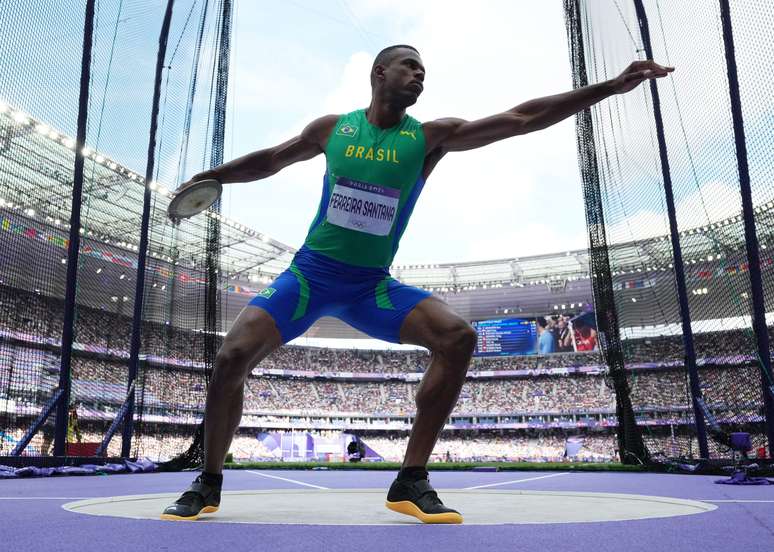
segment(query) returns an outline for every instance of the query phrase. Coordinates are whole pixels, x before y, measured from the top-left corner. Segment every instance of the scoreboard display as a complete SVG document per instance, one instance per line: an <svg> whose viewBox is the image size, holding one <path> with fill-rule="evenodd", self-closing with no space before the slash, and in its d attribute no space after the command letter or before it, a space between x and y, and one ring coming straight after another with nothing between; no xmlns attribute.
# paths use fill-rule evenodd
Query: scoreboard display
<svg viewBox="0 0 774 552"><path fill-rule="evenodd" d="M477 342L473 356L497 356L537 354L537 326L535 319L510 318L493 320L473 321L472 325L477 333Z"/></svg>

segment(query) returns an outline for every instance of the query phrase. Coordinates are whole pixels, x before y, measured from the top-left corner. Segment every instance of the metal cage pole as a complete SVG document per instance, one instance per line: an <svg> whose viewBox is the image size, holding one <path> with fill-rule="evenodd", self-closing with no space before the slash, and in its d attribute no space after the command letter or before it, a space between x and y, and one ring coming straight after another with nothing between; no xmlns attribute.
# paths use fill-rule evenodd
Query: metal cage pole
<svg viewBox="0 0 774 552"><path fill-rule="evenodd" d="M61 364L59 382L60 397L57 404L54 449L54 456L64 456L66 451L66 443L71 383L71 370L72 344L74 337L74 325L78 261L80 242L81 210L84 170L84 160L83 149L85 145L87 128L90 78L95 10L95 0L87 0L86 4L81 73L74 170L67 264L67 270L61 351Z"/></svg>
<svg viewBox="0 0 774 552"><path fill-rule="evenodd" d="M730 103L734 133L744 225L746 250L748 260L752 302L752 325L756 337L761 373L767 436L770 454L774 445L774 382L771 377L771 360L769 338L765 318L765 299L763 290L759 251L751 189L744 124L740 94L729 2L725 0L720 0L720 9L728 77Z"/></svg>
<svg viewBox="0 0 774 552"><path fill-rule="evenodd" d="M131 441L133 433L134 403L135 388L134 383L138 373L140 342L141 338L146 261L147 257L151 196L150 184L152 180L155 166L156 135L157 129L162 77L173 8L175 0L168 0L159 38L159 47L156 66L147 161L145 177L145 186L143 204L135 296L134 301L133 320L130 347L129 370L127 386L127 406L125 414L122 435L122 457L130 456Z"/></svg>
<svg viewBox="0 0 774 552"><path fill-rule="evenodd" d="M649 80L652 99L657 139L669 221L671 243L674 257L674 268L685 351L685 360L688 372L700 454L701 458L709 458L705 420L700 403L702 397L698 373L685 276L676 212L668 154L661 110L660 98L655 80ZM642 0L633 0L647 59L653 59L653 54L647 16Z"/></svg>
<svg viewBox="0 0 774 552"><path fill-rule="evenodd" d="M616 415L618 422L617 440L619 456L622 463L637 464L647 462L650 457L639 430L631 401L631 392L626 376L625 363L620 334L620 327L614 295L606 232L604 210L600 186L599 168L590 107L577 114L576 118L577 150L583 185L584 204L589 244L589 258L598 332L600 336L601 349L608 367L616 398ZM579 0L565 0L564 4L574 88L589 86L581 18L581 9Z"/></svg>

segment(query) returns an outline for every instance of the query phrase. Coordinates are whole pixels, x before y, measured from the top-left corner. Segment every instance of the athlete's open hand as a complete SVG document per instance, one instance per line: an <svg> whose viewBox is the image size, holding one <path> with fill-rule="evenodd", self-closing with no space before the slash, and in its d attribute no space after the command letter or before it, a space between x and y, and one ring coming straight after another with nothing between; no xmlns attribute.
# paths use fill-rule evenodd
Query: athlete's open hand
<svg viewBox="0 0 774 552"><path fill-rule="evenodd" d="M189 180L181 184L175 191L175 195L178 195L182 192L196 183L202 180L208 179L215 178L215 173L212 171L205 171L196 175L195 175Z"/></svg>
<svg viewBox="0 0 774 552"><path fill-rule="evenodd" d="M613 81L614 86L616 93L625 93L630 91L646 80L661 78L666 76L674 70L674 67L663 66L658 64L651 60L645 60L643 61L636 61L632 63L617 77Z"/></svg>

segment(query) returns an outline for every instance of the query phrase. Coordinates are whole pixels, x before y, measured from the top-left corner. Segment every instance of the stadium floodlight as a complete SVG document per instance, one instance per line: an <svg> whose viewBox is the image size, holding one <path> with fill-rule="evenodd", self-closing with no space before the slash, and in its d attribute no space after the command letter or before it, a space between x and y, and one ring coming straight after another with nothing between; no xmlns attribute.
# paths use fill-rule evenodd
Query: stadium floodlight
<svg viewBox="0 0 774 552"><path fill-rule="evenodd" d="M47 135L48 134L50 129L47 125L43 124L39 124L36 126L36 130L39 134L43 135Z"/></svg>
<svg viewBox="0 0 774 552"><path fill-rule="evenodd" d="M17 111L13 116L13 119L16 123L21 124L27 124L30 122L29 121L25 113L21 111Z"/></svg>
<svg viewBox="0 0 774 552"><path fill-rule="evenodd" d="M92 150L87 146L85 146L81 151L82 155L86 157L90 156L90 155L92 152Z"/></svg>
<svg viewBox="0 0 774 552"><path fill-rule="evenodd" d="M104 157L100 155L98 155L95 157L95 161L100 164L104 162Z"/></svg>
<svg viewBox="0 0 774 552"><path fill-rule="evenodd" d="M61 264L65 264L67 263L67 259L66 258L62 258L61 260Z"/></svg>
<svg viewBox="0 0 774 552"><path fill-rule="evenodd" d="M0 102L0 113L5 113L8 109L8 105L5 103L1 101Z"/></svg>

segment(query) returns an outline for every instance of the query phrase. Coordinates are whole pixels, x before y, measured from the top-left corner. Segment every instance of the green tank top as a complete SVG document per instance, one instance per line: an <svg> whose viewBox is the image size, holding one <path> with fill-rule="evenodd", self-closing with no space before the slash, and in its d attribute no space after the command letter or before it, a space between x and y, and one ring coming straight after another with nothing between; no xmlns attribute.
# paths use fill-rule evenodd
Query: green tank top
<svg viewBox="0 0 774 552"><path fill-rule="evenodd" d="M425 141L421 123L406 114L397 126L382 130L367 121L365 110L361 109L341 116L329 137L325 152L327 168L323 181L323 192L319 208L305 241L305 247L347 264L362 267L387 268L391 264L413 208L424 184L422 176L425 154Z"/></svg>

